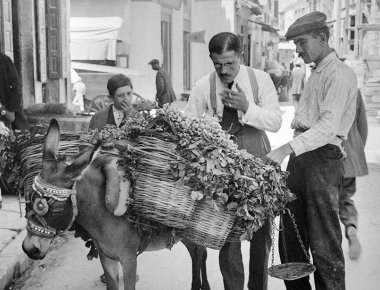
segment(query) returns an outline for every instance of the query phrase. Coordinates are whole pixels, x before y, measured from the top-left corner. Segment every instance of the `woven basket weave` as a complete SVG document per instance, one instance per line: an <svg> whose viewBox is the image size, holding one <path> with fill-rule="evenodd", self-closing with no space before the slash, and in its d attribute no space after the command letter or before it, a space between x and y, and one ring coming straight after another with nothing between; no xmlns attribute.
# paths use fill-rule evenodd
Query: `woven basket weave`
<svg viewBox="0 0 380 290"><path fill-rule="evenodd" d="M27 196L31 188L34 181L34 177L41 171L42 167L42 160L43 150L44 144L40 143L42 144L37 144L21 149L20 153L21 159L21 173L23 177L24 191L24 195ZM60 154L64 154L68 156L73 156L79 153L79 142L72 140L69 141L61 141L58 153ZM43 142L43 139L40 140Z"/></svg>
<svg viewBox="0 0 380 290"><path fill-rule="evenodd" d="M176 160L175 150L176 144L153 137L144 136L139 138L139 143L137 147L141 153L141 157L138 164L137 171L139 172L134 189L134 199L133 208L136 213L144 217L161 223L170 227L181 229L186 228L188 224L195 207L196 202L190 197L190 188L185 186L177 186L171 172L169 163Z"/></svg>
<svg viewBox="0 0 380 290"><path fill-rule="evenodd" d="M224 244L234 224L235 220L234 213L226 210L222 205L218 204L219 211L215 210L211 205L204 201L202 201L197 203L196 207L191 219L188 227L182 231L181 235L197 244L213 249L220 250Z"/></svg>

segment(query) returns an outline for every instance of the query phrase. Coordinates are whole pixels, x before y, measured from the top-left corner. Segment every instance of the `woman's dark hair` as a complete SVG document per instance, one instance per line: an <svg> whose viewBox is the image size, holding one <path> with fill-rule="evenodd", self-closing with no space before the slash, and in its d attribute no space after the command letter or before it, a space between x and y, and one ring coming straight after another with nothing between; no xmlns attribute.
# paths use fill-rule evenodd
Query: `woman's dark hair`
<svg viewBox="0 0 380 290"><path fill-rule="evenodd" d="M122 74L118 74L113 76L108 80L107 84L107 88L110 96L114 96L114 94L117 89L121 87L128 86L128 85L132 88L133 88L131 80L126 76Z"/></svg>
<svg viewBox="0 0 380 290"><path fill-rule="evenodd" d="M223 32L217 34L212 37L209 43L209 51L210 55L214 53L217 54L222 54L227 51L235 51L236 53L240 53L242 49L241 44L239 38L235 34L228 32Z"/></svg>

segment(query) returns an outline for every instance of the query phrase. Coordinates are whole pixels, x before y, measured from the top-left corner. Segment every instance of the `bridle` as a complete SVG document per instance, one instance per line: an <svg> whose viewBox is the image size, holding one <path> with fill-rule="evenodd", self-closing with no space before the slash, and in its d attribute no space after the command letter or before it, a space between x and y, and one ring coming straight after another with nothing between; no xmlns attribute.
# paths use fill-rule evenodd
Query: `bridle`
<svg viewBox="0 0 380 290"><path fill-rule="evenodd" d="M73 224L77 215L78 216L76 182L80 179L81 175L75 181L71 189L68 189L51 185L43 181L39 175L37 174L32 185L33 193L29 201L33 203L33 208L27 212L26 217L28 221L27 224L27 231L35 235L48 238L53 238L58 235L61 231L49 226L44 216L48 213L50 207L57 201L62 202L66 201L70 198L72 205L72 218L64 231L69 230ZM31 219L34 215L41 225L39 225ZM39 196L33 201L34 194Z"/></svg>

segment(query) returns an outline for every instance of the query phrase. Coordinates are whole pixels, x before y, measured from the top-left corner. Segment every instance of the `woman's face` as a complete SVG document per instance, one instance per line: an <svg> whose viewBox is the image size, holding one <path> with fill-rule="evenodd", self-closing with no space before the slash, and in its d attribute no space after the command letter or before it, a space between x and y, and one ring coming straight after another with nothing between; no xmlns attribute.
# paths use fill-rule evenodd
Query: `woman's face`
<svg viewBox="0 0 380 290"><path fill-rule="evenodd" d="M132 105L133 88L129 85L118 88L117 90L116 90L114 95L113 98L115 108L119 109L120 110L127 111Z"/></svg>

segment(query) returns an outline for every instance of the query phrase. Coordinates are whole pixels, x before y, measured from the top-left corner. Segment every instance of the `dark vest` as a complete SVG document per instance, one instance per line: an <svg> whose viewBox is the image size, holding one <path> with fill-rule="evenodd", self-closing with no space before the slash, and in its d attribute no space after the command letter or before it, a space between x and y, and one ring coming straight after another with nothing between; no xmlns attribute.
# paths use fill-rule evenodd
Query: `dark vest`
<svg viewBox="0 0 380 290"><path fill-rule="evenodd" d="M230 133L231 133L233 139L237 144L239 149L246 149L248 153L258 157L263 157L271 151L270 143L265 131L256 128L251 126L245 125L240 124L239 128ZM210 73L210 98L212 109L215 116L217 111L216 98L216 72ZM247 67L250 82L254 98L256 105L261 106L258 94L258 84L254 72L252 68ZM228 120L222 120L227 122L232 121L227 119Z"/></svg>

